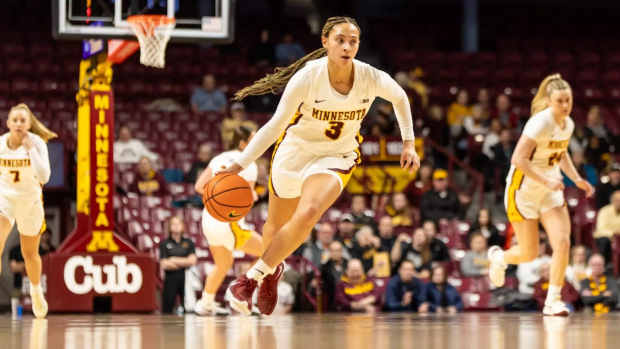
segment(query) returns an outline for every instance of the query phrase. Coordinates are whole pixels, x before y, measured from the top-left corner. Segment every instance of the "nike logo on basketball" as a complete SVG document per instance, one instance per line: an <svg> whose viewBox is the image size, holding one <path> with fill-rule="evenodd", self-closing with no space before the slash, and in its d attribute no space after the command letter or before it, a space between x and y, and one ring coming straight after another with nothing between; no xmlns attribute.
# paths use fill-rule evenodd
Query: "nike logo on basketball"
<svg viewBox="0 0 620 349"><path fill-rule="evenodd" d="M230 218L236 218L241 216L241 215L236 213L236 211L233 211L229 213L228 216Z"/></svg>
<svg viewBox="0 0 620 349"><path fill-rule="evenodd" d="M367 98L363 99L362 98L361 103L368 103L369 101L369 99Z"/></svg>
<svg viewBox="0 0 620 349"><path fill-rule="evenodd" d="M325 99L321 100L315 100L315 103L319 104L317 103L321 103L327 100Z"/></svg>

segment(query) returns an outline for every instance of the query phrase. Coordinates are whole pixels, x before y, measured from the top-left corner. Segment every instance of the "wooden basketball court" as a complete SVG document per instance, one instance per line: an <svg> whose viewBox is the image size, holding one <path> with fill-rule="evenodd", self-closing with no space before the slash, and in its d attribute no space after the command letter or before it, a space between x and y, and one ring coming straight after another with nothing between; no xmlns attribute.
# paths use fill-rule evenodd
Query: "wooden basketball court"
<svg viewBox="0 0 620 349"><path fill-rule="evenodd" d="M553 348L618 348L620 344L620 314L615 313L599 316L588 314L578 314L568 318L543 318L539 313L467 313L454 316L442 315L423 316L398 314L381 314L376 316L336 314L300 314L262 318L234 316L228 317L218 317L138 315L53 315L45 320L35 320L30 315L18 320L6 315L0 318L0 348L98 349L177 348L199 349L260 348L279 349L300 348L321 349L325 348L348 349L373 348L465 348L472 349L485 348L518 349Z"/></svg>

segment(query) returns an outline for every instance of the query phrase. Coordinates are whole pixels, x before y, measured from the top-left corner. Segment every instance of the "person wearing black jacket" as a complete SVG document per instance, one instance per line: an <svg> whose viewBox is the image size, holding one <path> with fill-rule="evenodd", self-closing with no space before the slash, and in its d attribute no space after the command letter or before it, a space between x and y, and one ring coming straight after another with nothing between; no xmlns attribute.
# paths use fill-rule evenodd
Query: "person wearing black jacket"
<svg viewBox="0 0 620 349"><path fill-rule="evenodd" d="M585 306L590 308L596 313L606 313L614 309L618 299L619 292L617 282L611 275L605 275L605 262L604 257L600 254L593 254L588 261L588 266L591 271L591 275L581 281L581 298Z"/></svg>
<svg viewBox="0 0 620 349"><path fill-rule="evenodd" d="M467 239L470 240L470 236L474 233L480 232L487 240L489 246L505 246L505 237L500 235L498 230L492 222L490 211L486 208L482 208L479 212L477 219L468 231L468 235Z"/></svg>
<svg viewBox="0 0 620 349"><path fill-rule="evenodd" d="M384 307L386 311L393 312L409 311L412 312L427 313L429 310L429 304L427 300L427 288L425 284L414 276L414 267L413 262L406 260L401 263L398 273L389 280L385 293L385 303Z"/></svg>
<svg viewBox="0 0 620 349"><path fill-rule="evenodd" d="M423 223L423 229L427 239L430 245L429 245L431 253L431 258L433 262L445 262L450 260L450 255L449 250L446 244L442 241L436 237L437 231L436 224L432 221L428 220Z"/></svg>
<svg viewBox="0 0 620 349"><path fill-rule="evenodd" d="M457 194L452 189L448 188L447 173L444 169L436 169L433 174L433 189L428 191L422 196L420 208L421 217L423 221L430 220L437 222L442 219L450 219L457 218L459 213L461 210L460 203Z"/></svg>
<svg viewBox="0 0 620 349"><path fill-rule="evenodd" d="M596 188L595 194L596 198L596 206L598 210L610 203L610 198L613 192L620 189L620 163L615 163L611 165L608 175L609 179L606 183L601 182Z"/></svg>
<svg viewBox="0 0 620 349"><path fill-rule="evenodd" d="M323 290L328 302L327 307L329 311L336 311L335 294L336 285L340 280L346 269L348 260L343 256L344 248L342 243L338 241L333 241L329 246L329 259L321 265L321 277L323 285Z"/></svg>

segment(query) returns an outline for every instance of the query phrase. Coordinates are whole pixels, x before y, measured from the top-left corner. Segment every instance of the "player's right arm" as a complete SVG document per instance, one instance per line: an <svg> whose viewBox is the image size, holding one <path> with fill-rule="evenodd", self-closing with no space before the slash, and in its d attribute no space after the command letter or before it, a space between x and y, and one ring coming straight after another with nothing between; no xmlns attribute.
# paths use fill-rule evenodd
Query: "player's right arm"
<svg viewBox="0 0 620 349"><path fill-rule="evenodd" d="M237 173L246 168L263 154L277 139L284 131L292 118L301 106L303 99L307 92L309 85L308 77L303 69L293 76L286 86L283 93L275 113L269 121L259 129L248 145L243 151L237 163L220 172L228 172Z"/></svg>
<svg viewBox="0 0 620 349"><path fill-rule="evenodd" d="M552 190L562 190L564 187L559 178L549 178L540 173L532 164L531 160L530 160L536 148L537 144L535 140L548 132L549 126L543 116L534 116L528 121L518 142L512 157L511 162L516 168L522 171L524 175L544 185Z"/></svg>

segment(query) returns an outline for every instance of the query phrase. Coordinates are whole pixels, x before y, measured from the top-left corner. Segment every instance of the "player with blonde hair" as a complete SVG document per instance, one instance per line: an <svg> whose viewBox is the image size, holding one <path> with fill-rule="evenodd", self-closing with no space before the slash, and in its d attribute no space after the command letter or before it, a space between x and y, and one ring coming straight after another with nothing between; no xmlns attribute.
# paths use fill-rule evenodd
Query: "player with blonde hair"
<svg viewBox="0 0 620 349"><path fill-rule="evenodd" d="M48 308L40 283L42 267L39 251L40 235L45 229L44 211L42 197L42 186L48 182L51 170L46 142L50 139L57 137L55 133L46 128L36 117L26 105L22 103L10 108L7 123L9 131L0 137L0 252L4 249L5 243L12 228L15 223L20 235L21 251L24 259L26 271L31 283L30 288L33 312L37 318L45 318Z"/></svg>
<svg viewBox="0 0 620 349"><path fill-rule="evenodd" d="M305 241L312 228L338 197L361 159L358 148L362 140L359 134L361 123L377 95L393 103L403 142L400 167L411 170L419 168L419 158L414 147L413 124L409 102L405 91L386 73L355 59L359 47L361 31L356 21L349 17L330 17L324 25L321 37L323 47L314 51L285 68L278 68L275 72L236 93L235 98L240 100L248 96L283 92L280 102L273 116L257 133L244 150L237 162L222 172L238 173L259 157L275 142L271 166L268 217L263 228L263 240L265 251L253 267L244 275L236 279L229 288L229 298L234 309L246 314L250 313L252 296L258 285L258 308L262 314L271 314L277 301L277 283L283 269L282 261Z"/></svg>
<svg viewBox="0 0 620 349"><path fill-rule="evenodd" d="M573 120L569 116L572 109L573 99L571 87L558 73L545 77L540 85L531 105L531 118L527 121L512 157L510 170L506 180L505 202L508 218L514 229L519 244L506 251L497 246L491 247L487 253L491 263L489 276L495 287L501 287L505 281L505 270L508 264L526 263L538 257L539 239L539 222L543 224L553 250L550 275L550 286L543 311L544 315L566 316L570 312L561 299L561 293L570 250L570 220L563 193L562 172L590 197L594 191L593 187L579 175L567 151L574 128Z"/></svg>

